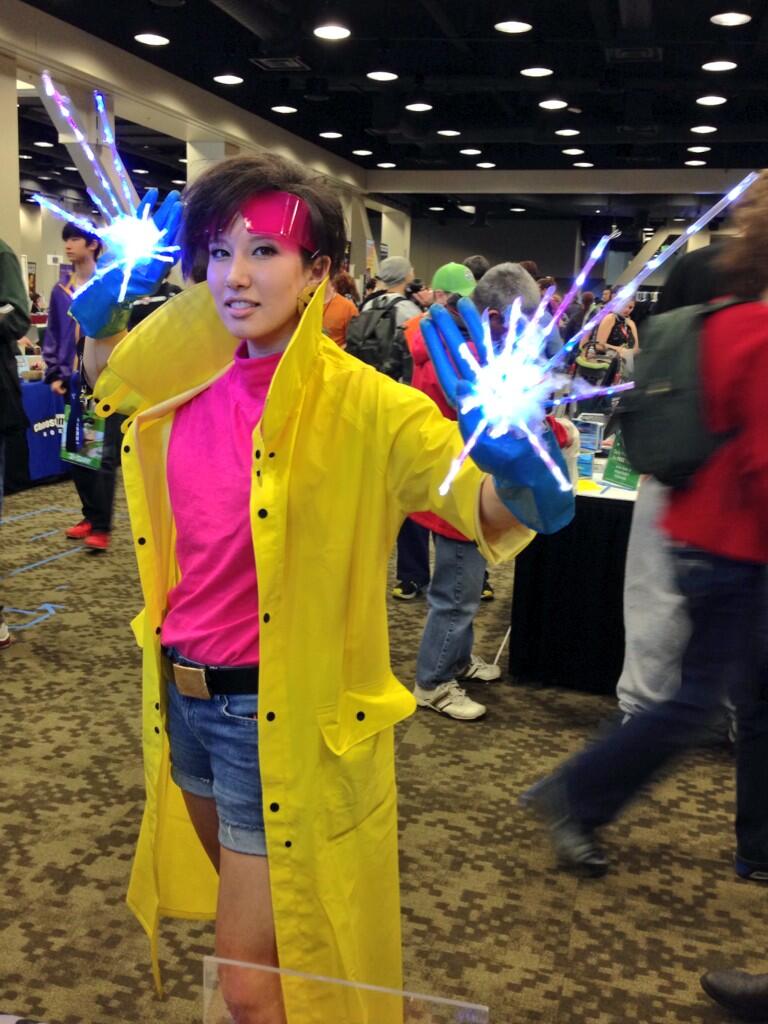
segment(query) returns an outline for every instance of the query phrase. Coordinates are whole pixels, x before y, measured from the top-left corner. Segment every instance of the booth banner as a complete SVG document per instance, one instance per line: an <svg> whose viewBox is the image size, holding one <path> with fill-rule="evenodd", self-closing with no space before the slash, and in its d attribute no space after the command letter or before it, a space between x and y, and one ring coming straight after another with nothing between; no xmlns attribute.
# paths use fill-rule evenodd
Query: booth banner
<svg viewBox="0 0 768 1024"><path fill-rule="evenodd" d="M34 481L61 474L64 470L60 461L61 440L64 423L64 402L63 397L52 392L49 386L41 382L22 382L22 397L24 410L30 423L27 433L29 480Z"/></svg>
<svg viewBox="0 0 768 1024"><path fill-rule="evenodd" d="M67 403L64 412L61 452L61 459L89 469L100 470L102 463L105 428L105 419L95 415L93 402L89 401L83 412L83 443L78 451L69 451L66 446L67 428L71 413L71 406Z"/></svg>

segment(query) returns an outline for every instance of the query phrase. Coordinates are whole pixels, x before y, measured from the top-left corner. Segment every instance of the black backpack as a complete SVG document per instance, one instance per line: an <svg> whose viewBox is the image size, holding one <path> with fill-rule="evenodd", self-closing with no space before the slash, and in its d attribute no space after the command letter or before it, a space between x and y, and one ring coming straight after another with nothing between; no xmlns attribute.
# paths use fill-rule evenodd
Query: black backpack
<svg viewBox="0 0 768 1024"><path fill-rule="evenodd" d="M655 476L661 483L677 488L685 486L693 475L732 434L716 435L708 429L704 405L704 388L700 370L700 340L707 317L745 300L732 299L718 302L683 307L645 319L640 334L640 350L635 354L634 371L635 388L622 396L615 413L617 427L621 432L627 456L635 472Z"/></svg>
<svg viewBox="0 0 768 1024"><path fill-rule="evenodd" d="M399 302L408 301L403 295L390 300L386 295L374 299L348 324L346 339L346 351L398 381L402 377L410 379L409 366L410 362L402 328L397 326L395 309Z"/></svg>

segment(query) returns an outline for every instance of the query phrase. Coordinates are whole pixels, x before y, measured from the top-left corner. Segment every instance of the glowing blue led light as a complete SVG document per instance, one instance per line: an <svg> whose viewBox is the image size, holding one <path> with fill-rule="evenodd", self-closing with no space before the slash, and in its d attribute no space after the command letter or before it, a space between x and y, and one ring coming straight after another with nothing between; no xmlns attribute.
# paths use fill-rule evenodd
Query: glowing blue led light
<svg viewBox="0 0 768 1024"><path fill-rule="evenodd" d="M527 319L522 313L519 298L507 312L507 332L501 346L493 347L487 312L481 317L482 331L478 343L479 361L465 342L458 352L472 374L472 392L460 403L462 415L478 409L482 418L450 468L439 492L445 494L480 437L486 430L492 439L509 433L527 438L533 449L552 474L562 491L571 490L570 485L540 439L547 410L560 405L601 396L611 397L632 388L632 382L604 387L592 387L580 378L572 379L557 368L566 356L610 313L626 305L642 282L686 243L689 236L702 228L745 192L759 175L751 172L662 252L653 256L630 282L577 332L558 354L549 360L545 356L547 340L552 328L616 233L602 237L551 319L544 317L554 289L547 289L533 315ZM460 299L459 306L468 321L478 319L469 299ZM553 394L565 390L565 396L553 398Z"/></svg>
<svg viewBox="0 0 768 1024"><path fill-rule="evenodd" d="M57 90L48 73L43 71L42 78L46 95L53 99L60 114L67 123L98 182L100 189L88 187L86 191L107 222L106 227L98 227L90 221L63 208L47 197L37 194L32 198L57 217L76 224L87 232L99 238L106 251L106 258L98 265L95 275L74 294L79 295L105 276L117 269L123 274L117 301L124 302L132 273L139 265L156 261L173 264L181 247L166 243L167 228L159 228L152 219L150 205L144 205L139 216L127 172L117 150L115 138L109 120L103 95L97 91L92 94L102 134L107 147L122 195L117 194L70 108L70 101Z"/></svg>

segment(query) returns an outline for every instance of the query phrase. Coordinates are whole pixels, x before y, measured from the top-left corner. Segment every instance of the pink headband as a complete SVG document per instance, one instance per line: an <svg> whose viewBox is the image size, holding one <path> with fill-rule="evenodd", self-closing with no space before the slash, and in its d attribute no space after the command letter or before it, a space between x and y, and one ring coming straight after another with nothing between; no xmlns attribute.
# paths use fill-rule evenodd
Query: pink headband
<svg viewBox="0 0 768 1024"><path fill-rule="evenodd" d="M315 254L317 250L312 227L310 210L304 200L294 194L278 191L271 191L257 194L242 206L240 212L248 232L252 234L276 236L293 242L311 254Z"/></svg>

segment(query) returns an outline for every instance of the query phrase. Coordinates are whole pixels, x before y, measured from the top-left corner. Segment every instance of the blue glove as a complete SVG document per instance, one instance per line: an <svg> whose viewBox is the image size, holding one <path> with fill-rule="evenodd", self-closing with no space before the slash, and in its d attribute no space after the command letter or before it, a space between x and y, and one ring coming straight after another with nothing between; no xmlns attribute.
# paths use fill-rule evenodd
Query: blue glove
<svg viewBox="0 0 768 1024"><path fill-rule="evenodd" d="M71 314L79 323L84 335L95 338L110 336L126 328L133 300L153 293L171 265L169 262L149 257L136 263L131 272L124 298L119 301L123 280L123 266L117 266L105 273L104 269L120 257L120 253L108 250L98 259L96 273L103 275L74 295L70 310ZM157 228L164 232L158 246L174 246L180 223L182 208L179 192L175 190L169 193L152 219ZM149 189L139 205L135 219L141 219L144 209L153 209L158 197L158 189Z"/></svg>
<svg viewBox="0 0 768 1024"><path fill-rule="evenodd" d="M497 494L502 502L523 525L542 533L555 533L569 523L574 515L574 495L572 489L564 491L528 438L513 431L494 439L487 429L479 435L470 455L479 468L493 476ZM442 388L449 403L458 409L458 425L465 441L472 437L483 418L482 408L460 411L465 398L473 393L476 376L474 367L459 349L464 340L454 318L440 306L432 305L429 317L421 321L421 330ZM481 363L486 364L482 322L474 304L469 300L461 299L459 308ZM537 434L542 446L567 480L568 471L557 441L547 426Z"/></svg>

